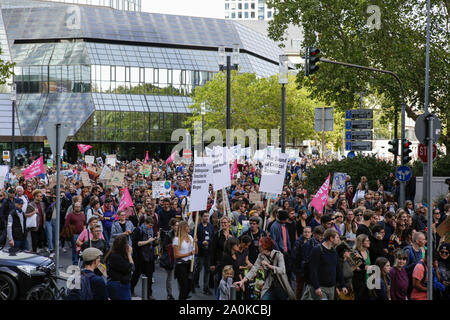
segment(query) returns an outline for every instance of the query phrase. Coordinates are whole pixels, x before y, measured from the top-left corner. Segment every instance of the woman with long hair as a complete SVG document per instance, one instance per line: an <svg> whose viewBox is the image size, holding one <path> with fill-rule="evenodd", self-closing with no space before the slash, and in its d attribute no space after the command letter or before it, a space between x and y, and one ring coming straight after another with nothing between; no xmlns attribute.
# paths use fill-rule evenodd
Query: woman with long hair
<svg viewBox="0 0 450 320"><path fill-rule="evenodd" d="M296 218L296 227L297 237L301 237L303 235L303 231L306 226L307 226L307 222L306 222L308 215L307 217L307 213L306 209L301 209L298 214Z"/></svg>
<svg viewBox="0 0 450 320"><path fill-rule="evenodd" d="M395 250L402 247L403 246L404 236L404 232L406 229L406 224L403 220L399 219L396 222L394 232L390 237L388 245L388 252L391 257L395 256L394 255Z"/></svg>
<svg viewBox="0 0 450 320"><path fill-rule="evenodd" d="M355 242L356 236L356 232L358 227L353 210L347 210L346 212L345 221L344 223L340 225L341 231L341 235L345 238L348 245L352 248L353 248Z"/></svg>
<svg viewBox="0 0 450 320"><path fill-rule="evenodd" d="M390 268L390 262L384 257L378 257L375 262L375 265L379 268L380 272L380 285L379 289L374 289L375 300L391 300L390 287L391 283L391 279L389 274Z"/></svg>
<svg viewBox="0 0 450 320"><path fill-rule="evenodd" d="M178 281L179 287L179 300L186 300L192 287L192 272L190 272L191 262L195 254L198 254L198 247L194 245L197 241L197 237L192 238L189 234L190 230L188 222L182 220L179 224L176 235L173 241L174 258L176 259L175 272L175 277Z"/></svg>
<svg viewBox="0 0 450 320"><path fill-rule="evenodd" d="M127 235L119 235L114 241L110 250L105 257L105 261L107 266L108 282L107 280L108 295L111 300L131 300L131 287L130 283L134 267L134 263L132 257L132 249L129 245Z"/></svg>
<svg viewBox="0 0 450 320"><path fill-rule="evenodd" d="M369 237L365 234L361 234L356 238L355 249L356 254L363 262L354 272L352 282L353 287L355 294L355 300L369 300L368 289L366 283L368 277L367 272L368 267L371 265L369 252L370 242Z"/></svg>
<svg viewBox="0 0 450 320"><path fill-rule="evenodd" d="M403 249L396 249L394 252L394 256L395 258L394 263L389 272L390 280L391 278L390 296L392 300L407 300L407 292L409 284L408 274L405 269L406 264L408 260L408 256Z"/></svg>

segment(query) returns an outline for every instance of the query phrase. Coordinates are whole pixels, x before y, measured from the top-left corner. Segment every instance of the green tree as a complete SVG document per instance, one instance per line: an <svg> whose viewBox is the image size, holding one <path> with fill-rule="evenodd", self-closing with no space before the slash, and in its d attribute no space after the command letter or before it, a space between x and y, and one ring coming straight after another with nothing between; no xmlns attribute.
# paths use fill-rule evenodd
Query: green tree
<svg viewBox="0 0 450 320"><path fill-rule="evenodd" d="M268 142L270 143L270 129L280 129L281 123L281 86L278 82L278 77L274 76L267 78L258 78L255 74L247 73L238 73L233 70L231 85L231 123L233 129L255 129L258 133L258 129L268 129ZM294 138L298 141L317 138L317 134L314 130L314 108L324 106L324 104L310 98L306 88L298 89L295 80L295 76L290 76L289 82L286 86L286 141L290 141ZM205 119L205 130L212 128L221 130L225 140L226 114L226 73L219 73L204 86L196 88L193 103L190 107L192 114L185 122L186 126L193 127L194 121L201 121L201 103L205 101L207 112Z"/></svg>
<svg viewBox="0 0 450 320"><path fill-rule="evenodd" d="M423 112L425 78L426 0L375 0L370 2L359 0L268 0L268 5L275 8L278 13L270 23L269 34L274 40L282 40L287 26L291 23L302 27L304 32L303 46L317 46L328 59L346 62L388 70L397 73L405 86L406 114L414 120ZM391 76L319 62L320 70L308 79L299 72L298 79L299 84L311 90L313 98L317 98L329 103L335 102L336 107L343 110L358 107L358 97L353 93L365 91L384 94L385 100L383 106L387 118L392 119L394 110L399 111L401 103L399 86L396 80ZM450 120L450 71L449 48L450 2L446 0L433 0L432 4L431 25L429 108L439 116L444 128L440 141L450 150L450 133L447 127ZM372 13L365 12L370 4L379 6L381 14L381 29L370 28L367 22Z"/></svg>

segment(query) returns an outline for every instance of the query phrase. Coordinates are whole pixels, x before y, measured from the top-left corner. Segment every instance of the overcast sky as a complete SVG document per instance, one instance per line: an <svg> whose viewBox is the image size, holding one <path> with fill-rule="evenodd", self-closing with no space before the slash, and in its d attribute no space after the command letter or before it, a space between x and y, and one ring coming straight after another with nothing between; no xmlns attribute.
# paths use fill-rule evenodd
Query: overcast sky
<svg viewBox="0 0 450 320"><path fill-rule="evenodd" d="M146 12L193 16L201 17L220 18L224 18L224 0L142 0L142 11Z"/></svg>

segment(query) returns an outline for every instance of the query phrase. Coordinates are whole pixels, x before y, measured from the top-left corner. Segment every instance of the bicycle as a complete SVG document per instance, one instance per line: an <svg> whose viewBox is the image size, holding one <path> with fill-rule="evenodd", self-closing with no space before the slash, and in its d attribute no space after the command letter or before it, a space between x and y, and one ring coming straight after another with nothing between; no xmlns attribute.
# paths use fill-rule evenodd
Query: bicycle
<svg viewBox="0 0 450 320"><path fill-rule="evenodd" d="M33 286L27 293L25 300L64 300L66 297L66 291L64 287L60 288L58 287L57 282L58 279L66 281L66 279L62 277L57 276L51 269L43 267L39 267L38 270L46 274L45 280L43 283Z"/></svg>

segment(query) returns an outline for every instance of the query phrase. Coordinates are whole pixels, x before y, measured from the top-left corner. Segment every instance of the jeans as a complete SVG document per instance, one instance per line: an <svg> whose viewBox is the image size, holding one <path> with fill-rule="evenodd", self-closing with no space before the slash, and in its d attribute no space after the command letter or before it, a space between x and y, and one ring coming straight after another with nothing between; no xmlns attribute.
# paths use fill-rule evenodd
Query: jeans
<svg viewBox="0 0 450 320"><path fill-rule="evenodd" d="M190 261L186 262L185 262L178 264L175 265L175 277L177 278L179 286L179 299L177 300L187 300L190 291L192 287L192 276L188 273L190 273Z"/></svg>
<svg viewBox="0 0 450 320"><path fill-rule="evenodd" d="M74 265L78 265L78 261L79 259L78 255L76 251L76 242L79 236L79 234L74 234L72 240L72 264Z"/></svg>
<svg viewBox="0 0 450 320"><path fill-rule="evenodd" d="M46 221L46 232L48 247L49 250L52 251L54 250L56 245L55 242L56 225L56 221L57 220L53 219L50 221Z"/></svg>
<svg viewBox="0 0 450 320"><path fill-rule="evenodd" d="M111 236L112 226L106 227L108 226L104 226L103 229L103 233L106 243L108 250L110 247L110 242Z"/></svg>
<svg viewBox="0 0 450 320"><path fill-rule="evenodd" d="M287 300L288 296L287 295L281 287L273 287L269 288L261 298L261 300Z"/></svg>
<svg viewBox="0 0 450 320"><path fill-rule="evenodd" d="M14 240L14 249L27 250L28 250L28 245L26 244L28 244L27 240Z"/></svg>
<svg viewBox="0 0 450 320"><path fill-rule="evenodd" d="M200 273L203 267L204 271L203 278L203 290L206 290L205 291L209 289L209 285L210 265L210 257L208 256L205 257L201 256L196 256L194 274L194 285L198 283L199 281Z"/></svg>
<svg viewBox="0 0 450 320"><path fill-rule="evenodd" d="M131 295L131 287L130 283L124 284L118 281L108 281L107 283L108 295L111 300L132 300Z"/></svg>

